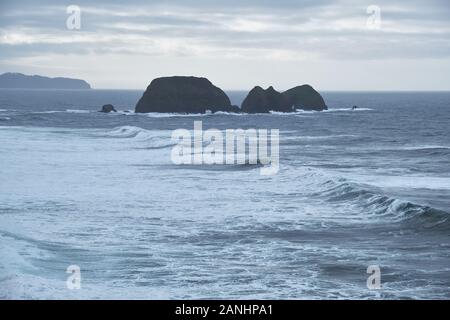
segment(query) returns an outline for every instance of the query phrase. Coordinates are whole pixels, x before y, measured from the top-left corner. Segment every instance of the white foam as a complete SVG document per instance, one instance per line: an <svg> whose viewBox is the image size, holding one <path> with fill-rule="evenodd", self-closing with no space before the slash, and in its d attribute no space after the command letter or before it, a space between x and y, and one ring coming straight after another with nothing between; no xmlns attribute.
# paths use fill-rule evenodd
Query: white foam
<svg viewBox="0 0 450 320"><path fill-rule="evenodd" d="M360 183L364 183L381 188L396 188L419 189L442 190L450 190L450 177L417 176L409 176L387 175L351 175L351 180L354 180Z"/></svg>
<svg viewBox="0 0 450 320"><path fill-rule="evenodd" d="M196 113L191 114L173 113L144 113L140 114L138 113L134 113L137 115L143 115L147 117L154 118L162 118L181 117L194 117L207 116L211 116L211 114L204 114Z"/></svg>
<svg viewBox="0 0 450 320"><path fill-rule="evenodd" d="M296 112L292 112L295 114L313 114L321 112L322 111L310 110L297 109Z"/></svg>
<svg viewBox="0 0 450 320"><path fill-rule="evenodd" d="M283 140L323 140L336 139L347 138L358 137L357 135L343 134L339 135L332 135L312 136L295 136L283 137Z"/></svg>
<svg viewBox="0 0 450 320"><path fill-rule="evenodd" d="M450 149L450 146L438 145L419 145L415 146L406 146L397 148L397 149L408 150L414 151L415 150L421 150L440 149Z"/></svg>
<svg viewBox="0 0 450 320"><path fill-rule="evenodd" d="M36 114L46 114L61 113L65 112L67 111L55 110L50 110L48 111L36 111L31 113Z"/></svg>
<svg viewBox="0 0 450 320"><path fill-rule="evenodd" d="M358 111L371 111L375 109L367 108L358 108L354 109L350 108L333 108L331 109L321 111L324 112L342 112L353 111L351 112Z"/></svg>
<svg viewBox="0 0 450 320"><path fill-rule="evenodd" d="M349 108L334 108L332 109L325 110L322 112L334 112L351 111L371 111L374 109L368 108L359 108L355 109Z"/></svg>
<svg viewBox="0 0 450 320"><path fill-rule="evenodd" d="M133 126L122 126L114 129L108 132L107 133L108 136L126 138L132 137L136 137L139 133L145 133L150 132L147 130L139 127Z"/></svg>
<svg viewBox="0 0 450 320"><path fill-rule="evenodd" d="M89 113L93 112L91 110L87 110L73 109L67 109L66 112L69 113Z"/></svg>
<svg viewBox="0 0 450 320"><path fill-rule="evenodd" d="M296 111L292 112L285 112L273 111L269 111L269 114L276 115L285 116L300 115L305 114L316 113L320 111L313 111L297 109ZM257 115L267 115L267 113L254 113Z"/></svg>
<svg viewBox="0 0 450 320"><path fill-rule="evenodd" d="M130 115L135 115L135 114L134 110L118 110L118 111L114 113L114 112L110 114Z"/></svg>
<svg viewBox="0 0 450 320"><path fill-rule="evenodd" d="M297 109L295 112L285 112L271 111L268 113L254 113L250 114L246 113L237 113L220 111L213 113L160 113L156 112L144 113L137 113L132 110L120 110L112 114L143 116L153 118L160 118L183 117L200 117L220 115L234 116L255 115L266 115L270 114L274 115L283 116L302 115L307 114L319 114L322 112L328 112L351 111L369 111L374 109L366 108L360 108L356 109L346 108L337 108L335 109L330 109L321 111ZM32 113L42 114L63 113L65 112L70 113L88 113L97 112L92 110L76 109L66 109L65 111L59 110L37 111ZM0 109L0 111L7 111L9 110Z"/></svg>
<svg viewBox="0 0 450 320"><path fill-rule="evenodd" d="M93 111L89 110L73 109L72 109L68 109L64 110L55 110L37 111L31 113L38 114L46 114L63 113L89 113Z"/></svg>
<svg viewBox="0 0 450 320"><path fill-rule="evenodd" d="M222 115L237 116L248 115L245 113L235 113L229 112L219 111L211 115Z"/></svg>
<svg viewBox="0 0 450 320"><path fill-rule="evenodd" d="M171 136L170 131L158 130L147 130L139 127L133 126L122 126L107 132L106 135L110 137L123 138L131 138L138 142L147 142L145 146L147 148L160 148L172 146L176 143L171 142Z"/></svg>

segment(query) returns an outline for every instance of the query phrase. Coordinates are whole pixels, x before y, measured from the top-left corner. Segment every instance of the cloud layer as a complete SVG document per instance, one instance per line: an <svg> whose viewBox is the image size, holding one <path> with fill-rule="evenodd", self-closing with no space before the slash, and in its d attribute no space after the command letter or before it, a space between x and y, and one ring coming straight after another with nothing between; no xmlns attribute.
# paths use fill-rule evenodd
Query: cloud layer
<svg viewBox="0 0 450 320"><path fill-rule="evenodd" d="M86 78L100 87L143 88L152 76L164 75L164 69L174 73L205 74L217 79L230 88L248 87L262 76L273 75L281 86L300 81L297 69L302 71L301 80L308 82L308 77L327 89L385 89L380 81L393 78L389 71L378 67L394 65L394 69L407 70L404 82L394 84L395 89L408 89L409 82L414 90L423 80L430 73L448 69L450 58L450 5L445 1L413 1L407 2L378 1L380 20L368 9L372 2L356 1L267 1L189 1L130 1L125 5L118 1L103 2L83 1L64 3L60 1L17 1L8 4L0 3L0 71L13 71L38 72L51 75L73 73ZM66 7L72 3L81 8L81 30L69 30L66 26ZM377 74L368 75L373 79L362 85L360 81L341 79L331 73L347 73L356 77L362 77L361 69L371 72L378 69ZM321 73L327 72L323 67L333 68L328 75L313 74L312 66ZM416 79L411 83L411 67L422 80ZM450 89L450 80L444 87L440 81L436 89ZM111 74L117 74L119 78L112 78ZM442 75L438 74L433 77L441 79Z"/></svg>

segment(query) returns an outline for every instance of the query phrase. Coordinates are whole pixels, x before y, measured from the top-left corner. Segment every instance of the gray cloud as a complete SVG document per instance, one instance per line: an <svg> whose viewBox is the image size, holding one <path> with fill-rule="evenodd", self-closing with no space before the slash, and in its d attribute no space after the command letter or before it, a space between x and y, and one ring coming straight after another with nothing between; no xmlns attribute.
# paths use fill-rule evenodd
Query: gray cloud
<svg viewBox="0 0 450 320"><path fill-rule="evenodd" d="M62 59L64 55L77 55L82 59L89 56L122 55L124 59L134 55L143 61L144 57L181 58L216 58L245 60L280 61L331 60L342 61L438 59L450 60L450 12L448 2L440 0L399 2L383 0L375 2L381 9L381 28L377 30L368 30L366 23L368 16L365 9L373 2L344 0L338 1L303 1L287 0L277 1L261 0L243 1L233 0L205 1L182 0L174 1L131 1L124 5L122 1L109 1L107 5L102 2L84 1L30 1L18 0L14 2L0 2L0 67L16 66L50 56ZM75 3L82 8L82 29L78 31L66 30L66 6Z"/></svg>

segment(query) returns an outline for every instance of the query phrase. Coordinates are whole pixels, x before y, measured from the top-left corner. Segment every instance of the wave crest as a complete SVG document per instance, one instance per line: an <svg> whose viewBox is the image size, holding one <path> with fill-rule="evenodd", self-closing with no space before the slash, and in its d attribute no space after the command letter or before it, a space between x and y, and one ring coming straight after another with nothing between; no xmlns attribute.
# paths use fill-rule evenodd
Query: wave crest
<svg viewBox="0 0 450 320"><path fill-rule="evenodd" d="M134 126L122 126L113 129L107 132L104 136L114 138L132 139L139 142L146 142L144 148L149 149L157 149L170 147L176 144L171 141L171 135L164 132L158 131L154 131Z"/></svg>
<svg viewBox="0 0 450 320"><path fill-rule="evenodd" d="M350 182L342 178L330 179L324 182L318 184L319 190L310 194L315 197L319 197L327 201L337 203L345 203L363 209L358 211L366 212L365 216L371 220L386 222L386 221L399 222L405 223L409 226L418 229L429 229L450 230L450 213L435 208L388 196L373 190L368 186Z"/></svg>

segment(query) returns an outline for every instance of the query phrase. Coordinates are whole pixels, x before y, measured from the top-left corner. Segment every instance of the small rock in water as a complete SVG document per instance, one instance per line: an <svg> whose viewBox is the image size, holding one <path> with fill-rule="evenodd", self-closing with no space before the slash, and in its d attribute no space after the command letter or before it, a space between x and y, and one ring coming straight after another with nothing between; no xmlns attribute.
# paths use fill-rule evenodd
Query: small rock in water
<svg viewBox="0 0 450 320"><path fill-rule="evenodd" d="M111 104L105 104L107 105L103 105L101 110L99 111L102 112L106 113L113 112L117 112L113 105Z"/></svg>

